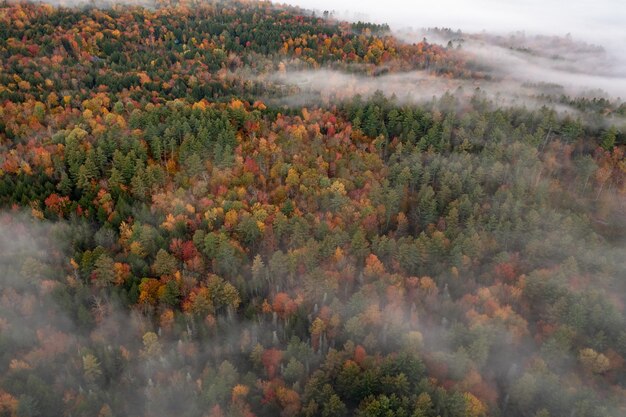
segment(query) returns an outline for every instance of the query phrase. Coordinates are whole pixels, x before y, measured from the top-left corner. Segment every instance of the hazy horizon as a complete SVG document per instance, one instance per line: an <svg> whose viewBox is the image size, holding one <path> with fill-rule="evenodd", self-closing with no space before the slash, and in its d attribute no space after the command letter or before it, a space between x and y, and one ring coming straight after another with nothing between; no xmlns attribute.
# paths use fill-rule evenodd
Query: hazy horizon
<svg viewBox="0 0 626 417"><path fill-rule="evenodd" d="M471 5L459 0L444 0L435 2L392 0L381 3L375 0L349 1L339 3L329 0L289 0L284 2L274 1L276 3L285 3L320 11L334 11L337 17L349 20L367 20L379 23L388 23L393 30L412 28L443 27L470 32L479 32L484 31L504 34L519 31L532 34L564 36L568 34L577 39L603 46L611 53L619 57L622 70L626 72L626 60L621 46L626 40L626 5L617 0L574 0L570 1L556 0L529 0L522 2L515 2L511 0L472 0Z"/></svg>

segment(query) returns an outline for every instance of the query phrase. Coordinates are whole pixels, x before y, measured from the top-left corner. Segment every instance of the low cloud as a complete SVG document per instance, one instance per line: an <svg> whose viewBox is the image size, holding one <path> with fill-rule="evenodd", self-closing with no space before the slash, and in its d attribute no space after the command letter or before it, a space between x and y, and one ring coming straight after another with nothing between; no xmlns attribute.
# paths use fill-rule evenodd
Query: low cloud
<svg viewBox="0 0 626 417"><path fill-rule="evenodd" d="M445 44L456 37L454 44L461 45L460 52L470 60L488 69L487 75L518 84L539 83L556 84L564 88L563 93L575 96L605 96L615 99L626 97L626 54L623 47L626 35L623 23L626 19L626 10L618 0L601 0L592 2L585 0L566 2L558 0L520 2L508 1L479 0L470 4L457 0L446 0L439 2L409 2L398 0L382 3L371 0L338 4L328 1L293 0L289 3L315 9L335 11L334 17L353 21L366 20L390 24L394 35L409 43L419 42L425 37L431 42ZM504 93L510 91L510 84L491 87L481 84L484 89L500 90ZM444 33L421 28L451 28L451 38ZM543 93L539 87L537 94Z"/></svg>
<svg viewBox="0 0 626 417"><path fill-rule="evenodd" d="M545 106L554 109L560 117L581 117L591 124L601 128L613 125L620 127L626 127L626 121L622 116L609 114L601 115L585 114L566 103L559 102L561 95L600 97L607 96L604 92L573 85L563 86L556 84L557 70L554 74L554 82L531 78L520 67L515 74L507 74L498 80L479 80L451 79L430 74L424 71L418 71L387 74L375 77L348 73L329 69L288 72L269 76L270 81L287 91L279 98L274 97L265 100L271 104L295 107L321 105L326 106L350 99L358 95L364 98L370 97L379 92L388 97L395 97L400 104L420 104L435 103L448 94L458 106L465 106L474 98L486 99L495 107L522 107L537 109ZM573 74L572 79L578 79ZM581 74L580 78L587 77Z"/></svg>
<svg viewBox="0 0 626 417"><path fill-rule="evenodd" d="M532 36L519 33L505 36L489 34L467 34L457 31L432 29L412 32L406 31L396 34L403 40L427 38L428 42L451 46L448 53L463 62L465 67L474 73L473 78L451 78L426 71L416 71L397 73L386 73L376 76L344 72L330 69L287 71L260 78L285 86L292 86L284 98L276 103L297 106L321 103L330 104L359 95L367 97L379 90L389 97L395 95L400 102L417 104L428 102L441 97L446 93L451 94L462 103L472 98L477 94L491 101L494 106L525 106L531 108L552 107L562 116L582 117L595 124L593 117L604 119L604 127L610 125L625 126L623 118L613 113L609 107L617 107L626 95L626 77L613 62L604 48L575 40L570 37ZM598 115L583 114L568 101L579 99L605 99L612 103Z"/></svg>
<svg viewBox="0 0 626 417"><path fill-rule="evenodd" d="M178 332L160 328L149 316L120 304L113 291L99 290L74 273L70 261L70 255L77 244L76 229L66 222L51 223L34 219L30 215L2 212L0 217L0 374L4 389L24 404L29 404L34 415L52 415L61 400L51 398L61 391L68 402L81 397L83 402L108 404L99 411L104 416L113 409L113 415L148 415L154 417L178 415L198 415L200 409L210 409L219 404L226 406L230 397L203 398L202 393L212 390L206 384L222 384L217 374L238 372L237 355L248 355L261 336L272 333L255 321L240 321L234 318L217 317L213 330L218 337L203 337L201 344L197 332L208 330L191 320ZM39 381L49 388L38 390L32 381ZM26 386L8 382L27 380ZM82 303L76 316L76 302ZM177 381L176 387L171 386L171 381Z"/></svg>
<svg viewBox="0 0 626 417"><path fill-rule="evenodd" d="M335 11L338 17L350 20L368 20L388 23L395 30L406 28L446 27L471 32L508 33L514 31L524 31L530 34L539 34L564 36L569 33L576 38L610 47L611 51L624 57L623 48L619 46L626 40L626 31L623 24L626 19L626 10L620 0L532 0L521 2L513 0L476 0L469 2L461 0L423 1L392 0L384 2L374 0L348 1L339 4L330 0L292 0L286 2L313 9Z"/></svg>
<svg viewBox="0 0 626 417"><path fill-rule="evenodd" d="M604 48L579 42L567 37L563 38L536 36L529 37L523 35L503 37L469 35L462 43L461 49L468 59L487 67L496 78L511 79L521 83L548 83L562 86L565 94L576 96L592 95L598 97L606 96L615 99L626 97L626 74L612 63Z"/></svg>

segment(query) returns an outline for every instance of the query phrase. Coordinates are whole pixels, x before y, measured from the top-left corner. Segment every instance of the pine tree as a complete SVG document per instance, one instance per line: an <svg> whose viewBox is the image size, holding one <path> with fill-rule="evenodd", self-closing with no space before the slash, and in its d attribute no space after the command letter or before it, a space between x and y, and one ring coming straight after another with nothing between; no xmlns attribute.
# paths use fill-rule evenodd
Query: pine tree
<svg viewBox="0 0 626 417"><path fill-rule="evenodd" d="M615 145L615 144L617 137L617 130L615 126L613 126L605 132L602 136L602 139L600 145L602 148L608 151L611 151Z"/></svg>

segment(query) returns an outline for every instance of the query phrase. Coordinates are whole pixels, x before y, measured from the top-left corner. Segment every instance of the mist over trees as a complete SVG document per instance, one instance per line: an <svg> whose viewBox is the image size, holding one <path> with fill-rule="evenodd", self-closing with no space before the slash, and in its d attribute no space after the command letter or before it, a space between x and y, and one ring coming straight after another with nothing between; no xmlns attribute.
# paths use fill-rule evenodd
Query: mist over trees
<svg viewBox="0 0 626 417"><path fill-rule="evenodd" d="M0 7L0 416L359 416L363 417L618 416L626 414L626 313L626 175L624 123L626 105L609 95L575 96L557 87L532 103L500 102L491 92L467 87L486 77L486 69L456 48L427 42L407 43L391 35L385 25L343 22L299 9L263 2L201 1L69 8L9 1ZM393 92L408 73L428 76L438 91L409 101ZM315 87L327 74L347 74L376 88L360 91L357 83L328 91Z"/></svg>

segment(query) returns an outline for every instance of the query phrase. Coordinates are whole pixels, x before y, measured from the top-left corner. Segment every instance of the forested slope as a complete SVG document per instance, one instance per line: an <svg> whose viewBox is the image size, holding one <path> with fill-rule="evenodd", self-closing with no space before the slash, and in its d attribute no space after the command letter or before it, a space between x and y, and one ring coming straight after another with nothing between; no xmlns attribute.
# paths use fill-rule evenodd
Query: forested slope
<svg viewBox="0 0 626 417"><path fill-rule="evenodd" d="M405 102L381 92L365 97L320 100L305 107L284 106L280 97L297 95L300 87L270 81L270 74L300 70L334 69L368 77L419 70L447 79L483 79L462 53L426 41L408 45L391 36L386 25L351 24L264 2L208 2L192 4L159 4L154 7L63 8L25 3L3 3L0 9L0 284L0 416L448 416L622 416L626 411L625 239L626 235L624 133L612 122L626 116L626 106L618 101L561 96L555 99L579 110L565 115L552 105L500 107L478 91L469 100L448 93L422 103Z"/></svg>

